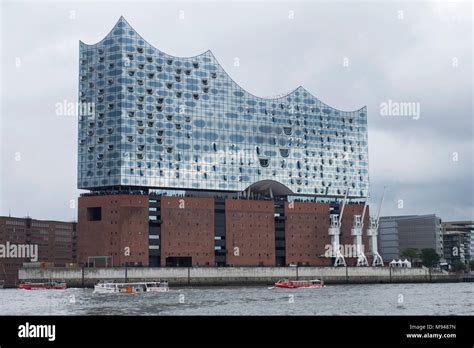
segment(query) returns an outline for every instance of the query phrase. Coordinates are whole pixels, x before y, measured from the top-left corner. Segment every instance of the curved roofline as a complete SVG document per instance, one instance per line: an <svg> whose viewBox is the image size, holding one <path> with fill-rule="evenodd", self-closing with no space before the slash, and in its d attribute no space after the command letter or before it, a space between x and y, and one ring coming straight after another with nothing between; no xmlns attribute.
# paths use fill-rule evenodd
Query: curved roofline
<svg viewBox="0 0 474 348"><path fill-rule="evenodd" d="M251 193L253 188L254 189L261 193L262 187L261 189L262 185L263 187L267 186L272 189L272 191L276 190L276 194L278 195L293 195L295 194L293 190L292 190L286 185L276 180L268 179L264 179L253 183L247 186L243 191L248 191L250 188ZM278 193L279 191L281 193L279 194Z"/></svg>
<svg viewBox="0 0 474 348"><path fill-rule="evenodd" d="M156 50L166 55L174 58L183 59L189 59L202 56L209 52L215 59L215 57L210 50L207 50L202 53L192 56L177 56L167 53L163 50L159 49L154 45L149 42L139 34L139 32L127 21L123 15L122 15L116 23L103 39L93 44L87 44L83 42L80 40L81 43L87 46L93 46L97 45L101 43L114 31L117 26L121 21L124 22L133 29L137 36L140 38Z"/></svg>
<svg viewBox="0 0 474 348"><path fill-rule="evenodd" d="M87 44L80 40L79 39L80 44L87 46L93 46L97 45L101 43L108 38L122 20L124 22L136 33L136 35L140 38L150 46L157 51L162 53L170 57L180 59L190 59L202 56L208 53L214 58L218 65L231 81L235 84L246 93L251 96L258 99L269 101L276 101L282 99L291 95L301 89L308 93L312 97L320 102L326 106L331 108L340 112L345 112L349 113L354 112L358 112L367 108L367 105L355 110L343 110L333 107L326 103L322 101L306 89L300 85L291 91L284 94L279 95L275 97L264 97L258 96L250 92L233 79L230 74L226 71L222 65L212 52L210 49L209 49L202 53L192 56L176 56L165 52L158 48L154 45L149 42L138 33L130 24L122 14L119 19L110 31L106 35L103 39L93 44Z"/></svg>
<svg viewBox="0 0 474 348"><path fill-rule="evenodd" d="M97 45L101 43L109 37L117 26L119 22L123 20L124 21L128 24L128 23L124 17L122 15L112 28L107 33L101 40L97 42L92 44L88 44L84 42L81 40L79 40L80 44L86 46L93 46Z"/></svg>

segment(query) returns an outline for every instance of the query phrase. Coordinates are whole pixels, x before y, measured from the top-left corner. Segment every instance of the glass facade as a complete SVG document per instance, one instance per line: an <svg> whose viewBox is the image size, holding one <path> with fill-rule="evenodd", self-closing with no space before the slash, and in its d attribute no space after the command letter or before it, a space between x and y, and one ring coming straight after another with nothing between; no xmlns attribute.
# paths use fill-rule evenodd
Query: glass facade
<svg viewBox="0 0 474 348"><path fill-rule="evenodd" d="M92 45L80 43L79 81L79 102L87 106L79 116L78 187L83 189L98 190L120 187L162 188L228 191L243 191L251 185L264 180L276 181L284 185L295 194L333 196L342 196L347 188L351 197L366 197L368 190L367 108L349 112L335 109L321 102L301 87L286 95L274 98L260 98L249 93L232 80L209 51L197 56L184 58L172 56L157 50L146 41L121 17L110 33L99 43Z"/></svg>

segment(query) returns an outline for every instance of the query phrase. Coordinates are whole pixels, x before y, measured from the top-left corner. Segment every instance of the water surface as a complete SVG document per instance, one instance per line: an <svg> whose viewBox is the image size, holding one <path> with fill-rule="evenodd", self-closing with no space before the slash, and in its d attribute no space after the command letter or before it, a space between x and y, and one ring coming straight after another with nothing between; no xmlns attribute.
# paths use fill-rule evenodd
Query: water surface
<svg viewBox="0 0 474 348"><path fill-rule="evenodd" d="M31 291L15 289L0 289L0 315L474 315L474 283L428 284L401 284L329 285L323 289L277 289L264 286L230 287L198 287L174 288L167 293L125 294L93 294L92 289L40 290Z"/></svg>

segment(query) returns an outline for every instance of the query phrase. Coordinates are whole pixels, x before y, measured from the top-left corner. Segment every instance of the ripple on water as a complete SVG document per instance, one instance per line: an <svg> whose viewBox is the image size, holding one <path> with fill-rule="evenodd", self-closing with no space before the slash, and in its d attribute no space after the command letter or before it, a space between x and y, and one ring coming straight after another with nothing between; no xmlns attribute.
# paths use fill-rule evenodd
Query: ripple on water
<svg viewBox="0 0 474 348"><path fill-rule="evenodd" d="M29 291L14 289L0 289L0 315L472 315L474 303L473 284L469 283L442 284L376 284L354 285L330 285L324 289L270 289L266 286L229 287L178 288L166 293L153 293L128 295L122 294L100 295L92 293L92 289L70 289L55 291Z"/></svg>

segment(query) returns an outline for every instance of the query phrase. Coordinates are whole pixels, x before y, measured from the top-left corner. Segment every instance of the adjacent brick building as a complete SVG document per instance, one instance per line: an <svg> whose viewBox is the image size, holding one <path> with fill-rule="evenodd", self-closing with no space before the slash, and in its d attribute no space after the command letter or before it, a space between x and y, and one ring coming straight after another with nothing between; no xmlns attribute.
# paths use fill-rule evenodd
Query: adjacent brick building
<svg viewBox="0 0 474 348"><path fill-rule="evenodd" d="M8 243L18 245L37 245L38 251L36 262L59 266L65 266L76 261L76 222L68 222L44 220L39 220L28 218L4 217L0 217L0 244L4 246ZM0 258L0 280L4 280L7 286L12 286L16 284L18 280L18 269L22 267L23 263L33 261L29 258Z"/></svg>

